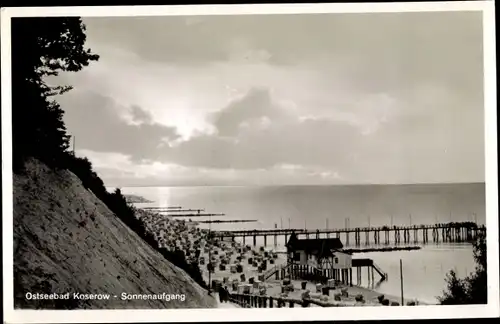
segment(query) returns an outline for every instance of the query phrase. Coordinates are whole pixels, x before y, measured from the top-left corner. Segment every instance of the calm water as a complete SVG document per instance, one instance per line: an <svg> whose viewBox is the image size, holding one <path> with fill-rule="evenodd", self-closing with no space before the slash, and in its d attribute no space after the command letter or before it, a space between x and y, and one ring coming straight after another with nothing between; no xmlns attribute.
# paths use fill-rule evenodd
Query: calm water
<svg viewBox="0 0 500 324"><path fill-rule="evenodd" d="M226 213L225 217L212 217L212 219L257 219L258 223L242 223L212 224L211 229L218 230L268 228L334 228L364 226L423 224L454 221L474 221L485 224L485 184L444 184L442 185L376 185L354 186L294 186L272 187L129 187L121 188L124 194L136 194L155 202L150 204L138 204L142 206L181 206L185 208L202 208L211 213ZM474 269L471 245L467 244L442 244L437 246L429 245L418 251L384 252L360 254L355 256L372 258L389 276L389 280L376 288L379 292L400 296L400 283L399 260L403 260L404 296L432 303L444 288L444 277L449 270L455 269L459 275L464 275ZM283 249L284 237L277 242ZM268 238L267 244L273 244L273 238ZM256 244L263 244L263 239L259 238ZM366 274L363 275L363 284L367 282ZM196 218L203 221L208 218Z"/></svg>

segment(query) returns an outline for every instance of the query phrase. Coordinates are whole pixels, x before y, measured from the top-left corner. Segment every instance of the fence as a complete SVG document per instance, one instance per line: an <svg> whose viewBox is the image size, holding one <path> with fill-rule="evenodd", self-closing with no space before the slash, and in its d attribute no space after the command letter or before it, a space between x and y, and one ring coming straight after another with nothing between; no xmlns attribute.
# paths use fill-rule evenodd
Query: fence
<svg viewBox="0 0 500 324"><path fill-rule="evenodd" d="M229 299L230 301L239 305L245 308L286 308L284 307L294 308L296 304L299 307L308 307L314 305L321 307L338 307L347 306L340 303L335 303L323 302L318 300L310 299L299 299L278 297L264 296L255 295L249 294L241 294L229 293Z"/></svg>

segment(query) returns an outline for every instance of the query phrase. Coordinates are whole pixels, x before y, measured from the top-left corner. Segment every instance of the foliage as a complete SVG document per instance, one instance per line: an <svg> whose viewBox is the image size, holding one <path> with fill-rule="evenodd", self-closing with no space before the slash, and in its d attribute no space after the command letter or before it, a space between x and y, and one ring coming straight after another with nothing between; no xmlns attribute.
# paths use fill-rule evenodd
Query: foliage
<svg viewBox="0 0 500 324"><path fill-rule="evenodd" d="M62 94L72 88L68 86L51 86L46 83L46 76L56 76L61 72L73 72L81 70L84 66L88 66L91 61L97 61L100 57L84 47L86 38L85 26L79 17L36 17L32 18L12 18L12 114L14 171L20 172L26 158L35 157L52 166L60 166L68 151L70 138L67 134L63 119L63 111L57 102L50 98L55 95Z"/></svg>
<svg viewBox="0 0 500 324"><path fill-rule="evenodd" d="M46 83L46 77L56 76L61 72L78 72L92 61L97 61L100 57L84 47L86 41L85 26L79 17L38 17L36 18L12 18L12 110L13 140L13 160L14 172L22 172L25 160L30 157L37 158L51 167L68 169L80 178L85 188L91 191L120 219L152 247L158 251L158 245L153 235L147 231L143 222L136 217L134 207L129 204L118 188L112 193L108 192L103 182L93 170L91 162L86 158L79 158L69 151L70 136L66 132L63 116L64 112L56 101L50 98L71 90L71 86L51 86ZM205 287L198 264L188 264L183 253L163 252L164 257L187 272L196 281Z"/></svg>
<svg viewBox="0 0 500 324"><path fill-rule="evenodd" d="M447 288L444 292L444 295L438 298L442 305L476 304L487 304L487 277L486 254L486 238L485 234L480 234L474 244L474 258L476 265L475 271L464 278L458 278L455 272L452 269L447 275L446 281L447 283Z"/></svg>

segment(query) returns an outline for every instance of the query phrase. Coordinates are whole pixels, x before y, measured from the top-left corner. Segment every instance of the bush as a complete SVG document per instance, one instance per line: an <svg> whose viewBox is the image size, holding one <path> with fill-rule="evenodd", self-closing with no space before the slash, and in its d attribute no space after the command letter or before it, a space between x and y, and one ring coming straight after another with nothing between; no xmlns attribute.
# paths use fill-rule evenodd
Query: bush
<svg viewBox="0 0 500 324"><path fill-rule="evenodd" d="M70 150L70 137L67 133L63 118L64 111L52 97L71 90L71 86L48 86L43 79L47 76L56 76L60 72L77 72L93 61L97 61L100 57L84 47L86 39L85 28L80 17L37 17L35 18L17 18L12 21L12 45L12 121L13 153L13 172L24 173L24 162L31 157L37 158L53 169L68 169L80 178L85 188L92 191L112 212L154 249L158 250L158 244L153 234L147 232L145 226L135 215L135 208L127 202L119 188L112 193L107 192L103 182L92 168L91 162L86 158L78 158ZM205 287L198 264L187 262L184 255L161 252L170 261L184 270L201 285ZM70 308L71 304L58 306Z"/></svg>
<svg viewBox="0 0 500 324"><path fill-rule="evenodd" d="M446 276L447 288L444 292L443 296L437 298L442 305L476 304L487 304L487 282L486 259L486 238L485 234L480 234L474 244L473 251L476 264L475 271L464 278L458 278L455 272L452 269Z"/></svg>

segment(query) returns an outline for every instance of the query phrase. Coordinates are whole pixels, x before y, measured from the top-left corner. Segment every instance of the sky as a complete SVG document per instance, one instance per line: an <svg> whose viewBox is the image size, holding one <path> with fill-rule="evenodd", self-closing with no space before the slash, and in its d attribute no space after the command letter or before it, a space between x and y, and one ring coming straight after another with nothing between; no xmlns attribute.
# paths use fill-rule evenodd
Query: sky
<svg viewBox="0 0 500 324"><path fill-rule="evenodd" d="M87 31L87 46L101 58L79 72L62 74L50 82L73 85L75 89L57 98L65 112L64 118L69 134L75 136L76 155L88 157L107 186L288 185L436 183L484 181L484 130L482 20L480 12L426 12L420 13L385 13L134 17L103 17L83 18Z"/></svg>

